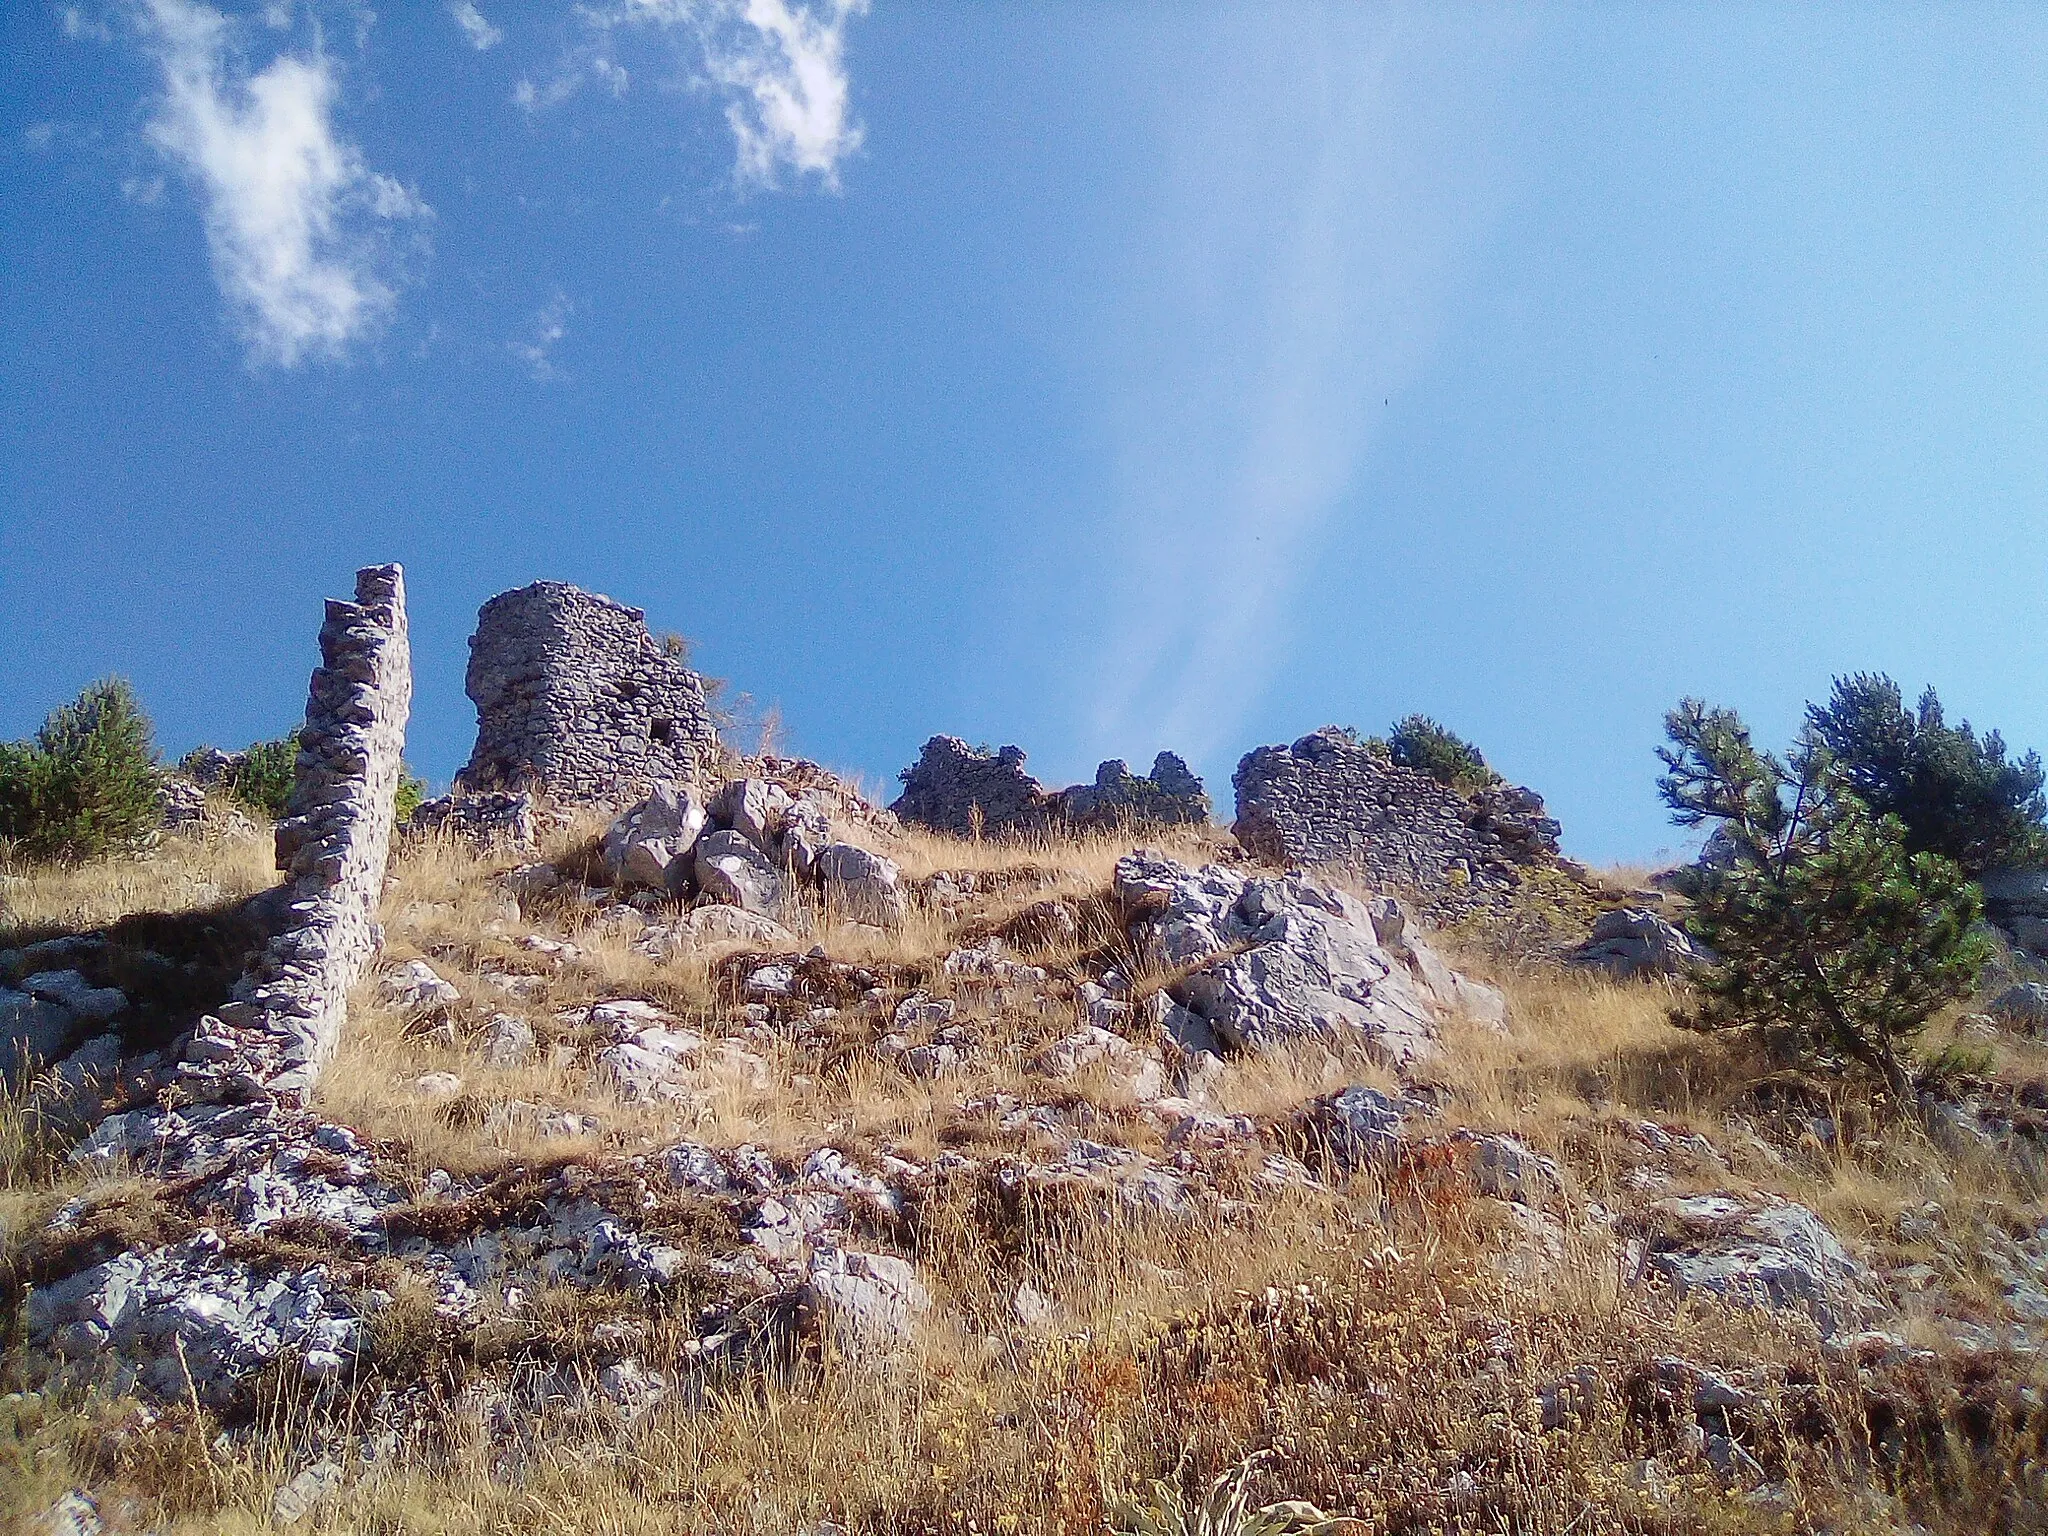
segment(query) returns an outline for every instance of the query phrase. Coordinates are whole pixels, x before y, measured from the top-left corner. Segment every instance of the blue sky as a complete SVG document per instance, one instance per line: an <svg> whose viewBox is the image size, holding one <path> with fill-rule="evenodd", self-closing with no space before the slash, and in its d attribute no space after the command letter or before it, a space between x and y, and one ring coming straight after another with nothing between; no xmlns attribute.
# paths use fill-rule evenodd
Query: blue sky
<svg viewBox="0 0 2048 1536"><path fill-rule="evenodd" d="M417 669L413 762L444 782L469 750L464 642L484 597L544 575L611 593L697 641L700 663L783 714L788 745L886 787L932 732L1023 745L1048 781L1085 779L1101 757L1185 752L1225 809L1241 752L1337 721L1375 729L1413 709L1445 719L1548 798L1582 857L1624 860L1679 844L1653 793L1661 713L1686 692L1736 706L1775 740L1837 671L1883 668L2018 744L2048 746L2048 308L2048 11L1986 7L1236 7L651 0L394 6L137 4L8 6L0 33L0 737L23 735L95 675L134 678L170 751L278 734L300 715L321 600L373 560L407 564Z"/></svg>

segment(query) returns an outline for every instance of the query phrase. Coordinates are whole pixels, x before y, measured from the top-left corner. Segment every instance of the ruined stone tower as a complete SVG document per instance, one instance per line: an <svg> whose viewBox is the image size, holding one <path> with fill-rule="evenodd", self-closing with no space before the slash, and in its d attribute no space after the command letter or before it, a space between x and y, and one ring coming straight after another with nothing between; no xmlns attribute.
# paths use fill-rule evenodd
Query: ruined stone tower
<svg viewBox="0 0 2048 1536"><path fill-rule="evenodd" d="M718 742L701 679L654 641L641 611L564 583L543 581L492 597L480 608L465 687L479 713L477 745L457 782L463 791L534 789L559 802L614 802L643 794L652 782L698 783Z"/></svg>

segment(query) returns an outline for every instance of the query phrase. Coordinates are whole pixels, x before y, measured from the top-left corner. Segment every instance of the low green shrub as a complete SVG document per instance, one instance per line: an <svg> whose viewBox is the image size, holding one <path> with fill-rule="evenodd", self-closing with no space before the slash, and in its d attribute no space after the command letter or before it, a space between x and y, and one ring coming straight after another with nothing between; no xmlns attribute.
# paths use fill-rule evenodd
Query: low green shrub
<svg viewBox="0 0 2048 1536"><path fill-rule="evenodd" d="M161 824L160 779L151 724L126 680L113 677L88 686L75 701L54 711L31 741L0 745L0 836L32 860L74 862L133 848L147 841Z"/></svg>
<svg viewBox="0 0 2048 1536"><path fill-rule="evenodd" d="M1412 714L1394 724L1386 741L1389 755L1395 764L1420 771L1448 786L1470 792L1500 783L1500 776L1489 767L1476 747L1426 715Z"/></svg>

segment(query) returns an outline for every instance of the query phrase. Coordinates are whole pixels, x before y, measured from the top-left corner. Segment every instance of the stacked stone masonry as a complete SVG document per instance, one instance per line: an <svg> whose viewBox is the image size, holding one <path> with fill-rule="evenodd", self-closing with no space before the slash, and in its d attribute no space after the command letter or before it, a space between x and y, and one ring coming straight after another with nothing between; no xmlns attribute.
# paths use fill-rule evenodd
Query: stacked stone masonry
<svg viewBox="0 0 2048 1536"><path fill-rule="evenodd" d="M279 928L219 1014L222 1022L251 1043L250 1059L273 1091L305 1088L337 1042L348 995L382 944L376 914L384 880L411 693L410 661L401 567L389 564L359 571L354 602L329 601L320 637L322 665L313 673L292 794L276 831L277 864L286 877Z"/></svg>
<svg viewBox="0 0 2048 1536"><path fill-rule="evenodd" d="M1017 834L1059 826L1086 826L1202 824L1211 810L1201 782L1175 753L1159 752L1149 777L1137 777L1119 759L1101 763L1094 783L1051 792L1024 769L1026 753L1012 745L993 753L980 751L959 738L941 735L926 742L917 763L904 774L904 794L889 808L901 819L957 836Z"/></svg>
<svg viewBox="0 0 2048 1536"><path fill-rule="evenodd" d="M458 778L458 791L536 791L559 803L621 804L644 796L654 783L701 784L718 743L701 679L651 636L642 611L560 582L543 581L495 596L481 607L465 684L479 714L478 738L468 763Z"/></svg>
<svg viewBox="0 0 2048 1536"><path fill-rule="evenodd" d="M1529 790L1504 784L1468 794L1390 761L1335 728L1326 728L1286 746L1261 747L1243 757L1235 775L1237 841L1252 854L1283 865L1348 867L1374 888L1413 899L1430 922L1444 923L1499 904L1521 885L1529 868L1556 866L1560 825L1545 815L1541 797Z"/></svg>

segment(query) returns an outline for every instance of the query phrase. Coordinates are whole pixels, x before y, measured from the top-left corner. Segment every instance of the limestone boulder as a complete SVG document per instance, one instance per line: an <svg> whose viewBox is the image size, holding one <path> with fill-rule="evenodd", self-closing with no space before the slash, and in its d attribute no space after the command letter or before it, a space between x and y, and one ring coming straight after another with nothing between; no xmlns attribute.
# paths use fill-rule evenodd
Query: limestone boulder
<svg viewBox="0 0 2048 1536"><path fill-rule="evenodd" d="M1567 955L1567 964L1578 968L1599 970L1620 978L1681 976L1701 966L1714 963L1716 957L1678 927L1646 909L1623 909L1603 913L1595 924L1590 938Z"/></svg>
<svg viewBox="0 0 2048 1536"><path fill-rule="evenodd" d="M700 891L712 901L773 918L780 916L787 899L787 887L777 867L757 845L735 830L704 833L695 848L695 876Z"/></svg>
<svg viewBox="0 0 2048 1536"><path fill-rule="evenodd" d="M777 854L784 821L792 806L792 797L782 785L766 779L749 778L728 782L712 797L709 807L711 819L718 827L738 833L762 853L772 858Z"/></svg>
<svg viewBox="0 0 2048 1536"><path fill-rule="evenodd" d="M618 817L605 832L601 846L602 856L615 885L684 891L693 871L692 853L706 824L706 813L689 787L660 782L649 796Z"/></svg>
<svg viewBox="0 0 2048 1536"><path fill-rule="evenodd" d="M32 973L12 987L0 986L0 1080L18 1087L40 1071L67 1057L82 1038L103 1032L110 1021L128 1008L128 998L117 988L96 988L76 970L49 970Z"/></svg>
<svg viewBox="0 0 2048 1536"><path fill-rule="evenodd" d="M1397 904L1387 903L1376 924L1374 910L1351 894L1305 875L1260 876L1212 865L1193 870L1154 852L1139 852L1118 862L1114 894L1133 917L1132 933L1147 960L1161 969L1192 968L1172 990L1174 1000L1201 1017L1228 1046L1255 1051L1304 1040L1359 1049L1399 1065L1419 1060L1437 1050L1445 1024L1458 1013L1497 1021L1506 1011L1498 993L1459 975L1409 930Z"/></svg>
<svg viewBox="0 0 2048 1536"><path fill-rule="evenodd" d="M892 860L850 843L831 843L818 851L813 868L829 912L843 920L887 927L899 926L908 915L909 903L901 886L899 868Z"/></svg>
<svg viewBox="0 0 2048 1536"><path fill-rule="evenodd" d="M768 948L788 948L796 943L794 936L779 924L759 914L735 906L715 905L696 909L685 915L678 926L679 935L694 944L741 943Z"/></svg>
<svg viewBox="0 0 2048 1536"><path fill-rule="evenodd" d="M810 1298L822 1307L840 1349L855 1355L886 1354L910 1342L918 1319L930 1309L930 1297L911 1263L899 1257L823 1247L812 1256L808 1277Z"/></svg>
<svg viewBox="0 0 2048 1536"><path fill-rule="evenodd" d="M1647 1259L1646 1272L1663 1276L1679 1294L1704 1293L1744 1306L1807 1312L1827 1337L1857 1326L1869 1276L1823 1221L1805 1206L1773 1196L1713 1193L1665 1199L1651 1209L1663 1229Z"/></svg>

